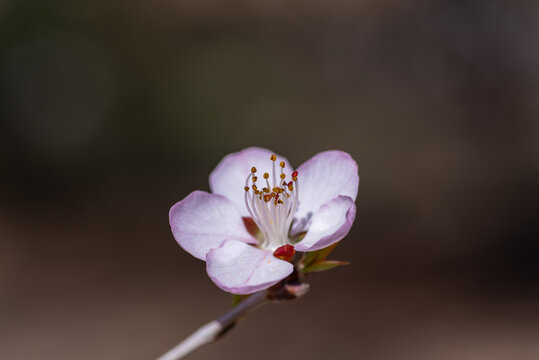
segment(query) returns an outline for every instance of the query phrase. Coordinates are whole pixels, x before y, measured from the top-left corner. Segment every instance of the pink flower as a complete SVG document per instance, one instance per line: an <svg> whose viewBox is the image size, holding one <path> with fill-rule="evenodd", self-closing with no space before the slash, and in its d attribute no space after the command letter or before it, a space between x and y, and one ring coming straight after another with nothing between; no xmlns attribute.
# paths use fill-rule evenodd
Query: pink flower
<svg viewBox="0 0 539 360"><path fill-rule="evenodd" d="M296 251L307 252L324 248L342 239L349 231L356 215L355 201L359 186L358 165L347 153L339 151L328 151L317 154L303 164L294 172L287 160L265 149L253 147L226 156L211 173L209 179L212 192L194 191L171 208L169 218L173 234L179 245L193 256L206 261L207 273L217 286L226 291L237 294L248 294L265 289L281 281L293 272L294 265L273 255L274 251L286 245L294 245ZM247 230L243 218L251 218L257 226L261 235L256 238ZM293 243L291 239L302 233L306 233L299 243Z"/></svg>

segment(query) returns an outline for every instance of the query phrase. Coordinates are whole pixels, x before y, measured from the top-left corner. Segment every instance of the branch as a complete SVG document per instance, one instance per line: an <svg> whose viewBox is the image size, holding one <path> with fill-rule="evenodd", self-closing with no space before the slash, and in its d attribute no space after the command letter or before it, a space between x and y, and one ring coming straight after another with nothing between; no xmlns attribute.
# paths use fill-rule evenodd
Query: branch
<svg viewBox="0 0 539 360"><path fill-rule="evenodd" d="M200 328L168 352L156 360L178 360L183 358L192 352L205 345L217 340L228 330L237 323L240 318L254 308L267 302L268 300L268 295L267 291L261 291L250 296L226 313L217 319L208 323Z"/></svg>

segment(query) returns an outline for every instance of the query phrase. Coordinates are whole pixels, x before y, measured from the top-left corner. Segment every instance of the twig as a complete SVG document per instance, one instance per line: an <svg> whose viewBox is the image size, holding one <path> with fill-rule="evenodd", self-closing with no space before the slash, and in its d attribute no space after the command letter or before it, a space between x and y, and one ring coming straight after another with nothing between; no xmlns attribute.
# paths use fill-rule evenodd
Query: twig
<svg viewBox="0 0 539 360"><path fill-rule="evenodd" d="M229 329L236 324L241 317L251 310L258 306L263 304L268 301L268 295L267 291L261 291L250 296L226 313L217 319L208 323L200 328L168 352L156 360L178 360L183 358L199 348L216 340Z"/></svg>

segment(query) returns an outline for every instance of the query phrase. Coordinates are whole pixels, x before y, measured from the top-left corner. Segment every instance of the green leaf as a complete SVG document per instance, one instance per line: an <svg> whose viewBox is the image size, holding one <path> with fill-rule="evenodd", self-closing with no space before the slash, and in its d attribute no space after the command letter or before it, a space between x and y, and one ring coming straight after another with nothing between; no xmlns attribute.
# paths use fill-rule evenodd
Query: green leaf
<svg viewBox="0 0 539 360"><path fill-rule="evenodd" d="M339 243L339 242L336 243L331 245L325 248L307 253L304 256L300 263L303 268L304 269L310 266L311 265L325 260Z"/></svg>
<svg viewBox="0 0 539 360"><path fill-rule="evenodd" d="M325 261L320 261L312 264L308 266L303 269L303 273L308 274L306 273L317 272L325 271L340 266L347 265L350 263L348 262L343 261L327 260L323 260Z"/></svg>

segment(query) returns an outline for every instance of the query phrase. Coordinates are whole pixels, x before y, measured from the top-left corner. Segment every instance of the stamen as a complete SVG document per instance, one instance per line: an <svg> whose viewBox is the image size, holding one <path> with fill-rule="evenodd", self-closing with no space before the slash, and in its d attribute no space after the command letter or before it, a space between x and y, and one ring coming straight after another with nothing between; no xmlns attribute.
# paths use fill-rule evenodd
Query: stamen
<svg viewBox="0 0 539 360"><path fill-rule="evenodd" d="M269 172L262 173L266 184L260 191L254 183L257 181L257 176L253 175L258 171L254 165L247 177L245 187L245 203L248 211L253 220L263 234L259 247L273 251L278 248L283 246L289 244L288 234L298 202L297 189L297 171L292 172L292 181L286 181L286 175L283 170L286 165L284 161L278 162L280 169L276 170L277 156L273 154L269 157L272 162L271 181ZM249 194L249 189L253 189L253 194Z"/></svg>

